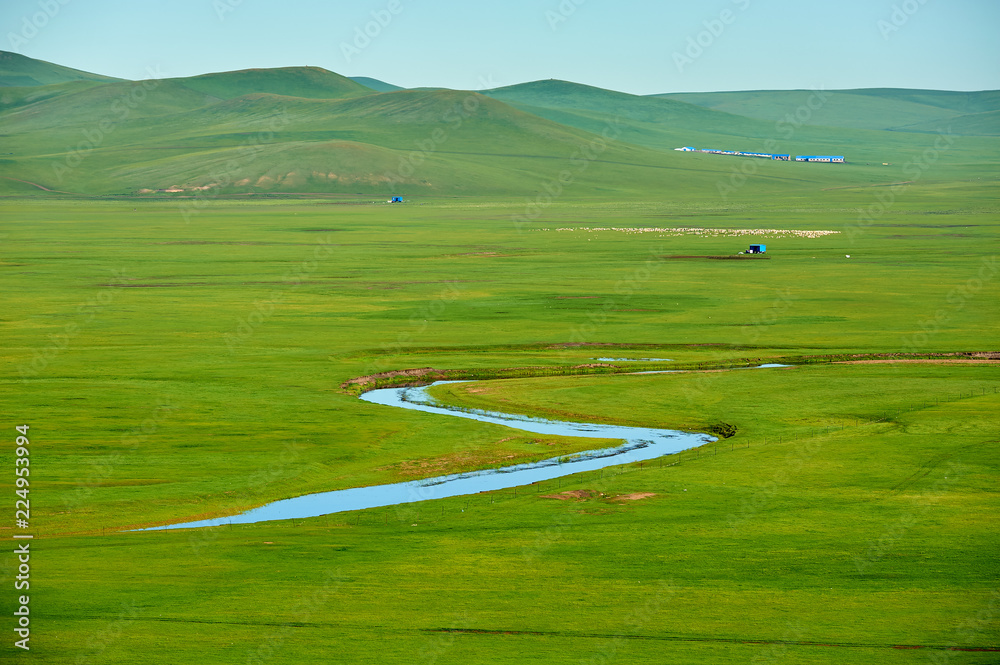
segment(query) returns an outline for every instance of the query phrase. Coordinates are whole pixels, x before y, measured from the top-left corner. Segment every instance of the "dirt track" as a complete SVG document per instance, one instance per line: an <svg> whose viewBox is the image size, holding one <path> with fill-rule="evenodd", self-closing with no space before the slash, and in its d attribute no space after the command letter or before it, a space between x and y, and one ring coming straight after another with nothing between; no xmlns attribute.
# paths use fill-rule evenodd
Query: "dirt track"
<svg viewBox="0 0 1000 665"><path fill-rule="evenodd" d="M42 190L49 192L60 193L73 194L73 192L67 192L62 190L58 190L50 189L40 184L33 182L25 180L10 177L6 176L0 176L5 179L23 183L30 185Z"/></svg>

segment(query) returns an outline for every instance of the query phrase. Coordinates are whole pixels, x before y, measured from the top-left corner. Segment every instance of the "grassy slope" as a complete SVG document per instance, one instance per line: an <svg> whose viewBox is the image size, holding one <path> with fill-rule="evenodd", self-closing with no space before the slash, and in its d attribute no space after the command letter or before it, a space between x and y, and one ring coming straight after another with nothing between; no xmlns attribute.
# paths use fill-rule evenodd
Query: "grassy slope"
<svg viewBox="0 0 1000 665"><path fill-rule="evenodd" d="M20 107L36 103L62 95L82 91L101 86L103 83L92 81L70 81L68 82L41 86L7 87L0 89L0 109L7 111Z"/></svg>
<svg viewBox="0 0 1000 665"><path fill-rule="evenodd" d="M981 134L996 135L996 120L978 127L952 122L962 115L1000 110L1000 91L960 92L889 89L825 91L820 99L813 91L754 91L703 93L673 93L653 96L657 98L686 102L715 110L773 122L800 111L799 120L805 124L868 129L892 129L908 131L934 131L952 124L957 133L976 135ZM803 105L811 100L809 107Z"/></svg>
<svg viewBox="0 0 1000 665"><path fill-rule="evenodd" d="M495 193L536 195L563 170L598 195L616 190L634 195L664 189L675 195L687 190L714 197L745 161L709 156L674 153L670 148L689 143L761 150L847 154L852 163L848 169L753 162L762 191L886 183L882 162L908 162L935 142L925 134L802 127L790 139L771 124L668 100L633 96L560 82L544 82L493 91L489 94L520 106L521 110L477 94L452 91L403 91L370 95L354 82L323 70L300 68L281 72L249 71L143 83L119 83L55 94L31 103L19 103L2 114L12 153L0 166L0 175L39 183L48 188L93 194L132 193L144 189L211 187L211 193L283 191L413 195ZM960 179L982 174L984 163L995 161L996 139L958 137L935 165L943 178ZM598 146L599 152L581 160L581 146ZM594 134L614 137L610 142L599 143Z"/></svg>
<svg viewBox="0 0 1000 665"><path fill-rule="evenodd" d="M23 107L6 116L14 137L11 147L34 156L5 165L5 174L74 191L133 191L143 187L200 186L219 181L219 165L234 164L221 170L234 182L248 181L234 188L245 192L250 186L287 191L387 191L386 174L408 186L403 192L534 192L566 168L578 173L599 190L648 191L662 175L659 171L636 167L651 166L675 170L670 174L681 185L689 182L714 183L722 173L721 164L692 167L678 158L625 144L597 148L596 162L581 158L580 148L593 142L594 136L530 115L476 94L447 91L401 91L348 100L311 100L258 93L207 105L178 82L166 82L151 91L143 113L133 113L106 133L99 148L85 152L88 169L61 169L68 161L58 153L91 128L119 95L118 90L94 89L77 95ZM410 162L420 168L402 171L399 163L413 155L414 147L421 150ZM73 108L75 121L59 123L64 108ZM276 178L296 172L300 180L287 183ZM353 145L345 155L336 146L346 141ZM269 179L271 186L259 186L262 177Z"/></svg>
<svg viewBox="0 0 1000 665"><path fill-rule="evenodd" d="M111 82L122 80L117 78L95 74L28 57L14 52L0 51L0 86L42 86L77 81Z"/></svg>
<svg viewBox="0 0 1000 665"><path fill-rule="evenodd" d="M403 88L377 79L361 76L349 77L354 81L373 90L380 92L390 92L404 89Z"/></svg>
<svg viewBox="0 0 1000 665"><path fill-rule="evenodd" d="M539 81L486 91L488 95L552 120L591 131L598 130L609 123L622 125L626 133L624 140L661 149L670 149L695 142L702 148L719 141L732 141L738 136L742 140L752 137L767 135L771 128L756 120L721 112L705 109L693 104L652 97L641 97L563 81Z"/></svg>
<svg viewBox="0 0 1000 665"><path fill-rule="evenodd" d="M66 86L48 86L38 89L39 93L54 88L56 94L33 100L5 113L3 117L16 147L21 141L33 150L60 153L82 138L84 131L96 132L101 121L113 123L113 128L104 127L104 133L111 137L119 130L118 124L145 118L168 116L196 109L220 100L192 90L174 80L150 82L124 82L85 87L79 86L67 91Z"/></svg>
<svg viewBox="0 0 1000 665"><path fill-rule="evenodd" d="M174 80L193 90L222 99L229 99L253 93L269 93L287 96L320 99L331 99L362 96L373 93L373 89L351 79L318 67L288 67L284 68L242 70L236 71L208 74Z"/></svg>
<svg viewBox="0 0 1000 665"><path fill-rule="evenodd" d="M845 91L854 94L885 98L895 100L906 101L949 109L964 113L972 113L995 110L1000 106L1000 90L966 92L911 89L894 89L876 88Z"/></svg>
<svg viewBox="0 0 1000 665"><path fill-rule="evenodd" d="M993 136L1000 135L1000 110L992 110L983 112L960 115L948 119L946 124L949 130L957 134L973 136ZM900 128L906 131L914 131L935 132L939 130L941 123L920 123Z"/></svg>
<svg viewBox="0 0 1000 665"><path fill-rule="evenodd" d="M684 126L698 123L709 126L730 123L741 120L720 112L708 113L697 105L652 97L642 97L565 81L551 80L526 83L485 91L487 95L506 101L538 107L595 111L624 115L632 119L652 121L665 120Z"/></svg>
<svg viewBox="0 0 1000 665"><path fill-rule="evenodd" d="M590 131L597 131L611 123L622 127L621 140L661 150L690 146L801 154L844 154L852 164L851 170L818 175L829 184L841 176L844 184L885 182L881 163L912 161L939 138L921 133L874 131L859 128L840 117L829 117L830 124L843 123L840 127L790 124L785 117L811 101L811 91L793 91L755 96L750 93L718 93L745 95L767 111L756 114L747 111L748 117L714 110L710 113L699 112L694 104L653 97L640 97L558 81L541 81L487 92L513 105L551 120ZM936 166L956 165L945 177L959 179L982 174L984 163L993 162L998 145L993 138L958 137L950 149L936 161ZM808 170L788 170L786 164L766 164L755 162L748 167L760 173L797 180L811 179L814 173ZM745 167L742 159L686 154L682 157L688 163L720 164L729 172ZM909 98L882 103L881 116L905 117ZM964 120L955 124L954 133L961 136L964 127L974 125L978 120ZM918 130L935 132L947 126L927 127ZM954 103L956 107L969 108L969 104ZM958 116L958 110L947 112Z"/></svg>

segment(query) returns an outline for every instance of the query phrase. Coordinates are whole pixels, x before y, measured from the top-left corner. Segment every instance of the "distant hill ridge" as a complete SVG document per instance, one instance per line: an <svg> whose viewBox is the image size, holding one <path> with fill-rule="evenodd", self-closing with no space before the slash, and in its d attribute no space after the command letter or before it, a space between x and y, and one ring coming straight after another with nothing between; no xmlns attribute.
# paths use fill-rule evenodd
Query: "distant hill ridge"
<svg viewBox="0 0 1000 665"><path fill-rule="evenodd" d="M122 80L115 78L91 73L24 56L20 54L6 51L0 51L0 87L16 86L21 87L50 85L75 81L87 81L108 82Z"/></svg>
<svg viewBox="0 0 1000 665"><path fill-rule="evenodd" d="M653 96L657 98L686 102L710 109L762 120L775 120L792 113L798 113L798 121L803 124L864 129L878 129L910 131L928 131L927 126L943 127L953 120L958 127L972 128L962 116L1000 111L1000 91L967 92L880 88L819 91L803 90L781 91L752 91L697 93L670 93ZM987 119L974 133L993 135L1000 133L1000 126L990 126ZM820 104L810 103L805 109L801 108L809 98L819 93Z"/></svg>
<svg viewBox="0 0 1000 665"><path fill-rule="evenodd" d="M180 83L193 90L222 99L229 99L250 93L268 93L316 99L331 99L371 95L373 90L348 78L318 67L286 67L271 69L250 69L171 79Z"/></svg>
<svg viewBox="0 0 1000 665"><path fill-rule="evenodd" d="M683 144L734 150L819 154L846 154L851 164L882 164L920 153L939 122L946 121L955 134L977 134L963 164L997 154L998 93L957 93L909 90L832 91L789 138L776 131L776 120L801 108L815 91L786 91L639 96L566 81L543 80L477 92L442 89L403 89L366 77L349 78L316 66L252 69L137 82L104 77L0 51L0 118L5 132L5 155L0 161L0 192L57 191L86 194L173 195L204 198L221 194L311 193L392 194L489 194L543 197L562 192L666 195L673 190L717 196L719 183L731 179L734 159L673 152ZM879 181L880 176L850 168L823 170L761 164L753 188L766 191L788 187L848 186ZM888 117L896 131L881 131Z"/></svg>
<svg viewBox="0 0 1000 665"><path fill-rule="evenodd" d="M349 77L354 81L362 85L378 92L388 92L405 89L403 88L374 78L359 76L354 77Z"/></svg>

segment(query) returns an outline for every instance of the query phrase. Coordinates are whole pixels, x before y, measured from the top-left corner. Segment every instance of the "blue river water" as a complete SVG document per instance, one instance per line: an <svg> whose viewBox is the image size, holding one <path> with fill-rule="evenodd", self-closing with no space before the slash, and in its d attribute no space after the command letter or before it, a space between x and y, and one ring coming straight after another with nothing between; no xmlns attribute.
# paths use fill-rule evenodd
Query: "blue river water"
<svg viewBox="0 0 1000 665"><path fill-rule="evenodd" d="M502 425L515 429L538 434L622 440L618 446L557 457L531 463L392 484L327 491L276 501L238 515L146 528L141 531L208 527L314 517L341 512L396 505L505 489L617 465L649 460L675 453L717 440L710 435L661 429L555 421L490 411L461 409L440 404L427 393L428 388L448 382L439 382L427 387L381 389L364 393L360 399L385 408L402 408ZM784 367L779 364L760 367Z"/></svg>

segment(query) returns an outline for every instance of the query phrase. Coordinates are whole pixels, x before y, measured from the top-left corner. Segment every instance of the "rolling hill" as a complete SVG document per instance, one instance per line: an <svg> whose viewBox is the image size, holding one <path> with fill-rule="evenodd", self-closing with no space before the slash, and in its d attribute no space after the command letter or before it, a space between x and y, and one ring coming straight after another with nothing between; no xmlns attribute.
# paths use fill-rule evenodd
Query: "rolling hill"
<svg viewBox="0 0 1000 665"><path fill-rule="evenodd" d="M640 196L715 195L744 160L673 151L683 145L804 154L849 154L850 165L832 168L755 161L752 192L813 191L823 187L868 185L886 181L881 162L902 161L927 149L926 123L944 114L969 131L985 132L996 119L989 96L936 95L931 91L855 96L881 108L895 103L914 131L889 131L804 124L785 134L780 123L669 98L638 96L562 81L539 81L477 93L440 89L378 91L344 76L313 66L262 70L256 69L150 81L100 81L91 77L38 86L0 88L0 121L4 126L6 152L0 160L0 192L23 193L27 187L88 195L158 195L194 196L275 193L344 193L383 196L390 194L537 196L572 185L579 196L615 192ZM953 168L992 173L996 168L997 140L979 137L955 143L935 166L939 174ZM14 78L44 69L49 64L18 57L7 70ZM757 106L803 103L801 91L761 97ZM916 107L925 110L907 117L903 111Z"/></svg>
<svg viewBox="0 0 1000 665"><path fill-rule="evenodd" d="M361 96L372 93L373 89L340 75L318 67L288 67L271 69L255 69L216 73L184 78L172 79L195 91L221 99L230 99L251 93L271 93L280 95L320 99L331 99Z"/></svg>
<svg viewBox="0 0 1000 665"><path fill-rule="evenodd" d="M653 96L657 98L686 102L710 109L771 122L790 114L798 114L796 120L802 124L880 130L934 132L963 116L1000 111L1000 91L961 92L895 89L858 89L815 92L809 90L787 91L755 91L700 93L674 93ZM1000 128L986 117L976 121L960 121L952 130L962 133L996 135Z"/></svg>
<svg viewBox="0 0 1000 665"><path fill-rule="evenodd" d="M485 94L522 109L564 124L591 131L610 123L625 123L630 133L628 140L650 147L668 149L694 142L704 146L725 136L750 137L759 134L766 135L766 128L758 121L680 101L632 95L559 80L532 82L485 91Z"/></svg>
<svg viewBox="0 0 1000 665"><path fill-rule="evenodd" d="M27 57L17 53L5 51L0 51L0 87L16 86L17 87L40 86L77 81L86 81L107 82L122 80L112 77L104 76L70 68L48 62Z"/></svg>
<svg viewBox="0 0 1000 665"><path fill-rule="evenodd" d="M683 164L678 156L623 143L581 154L581 148L601 138L539 117L475 93L452 91L399 91L338 100L327 100L256 93L204 104L206 98L173 79L150 91L148 111L116 120L100 138L100 145L78 153L88 168L76 168L68 158L51 156L93 130L111 99L120 99L119 83L108 89L90 89L37 102L6 113L4 122L22 159L0 165L2 174L70 191L109 193L167 189L236 192L333 192L474 193L535 192L545 178L554 179L562 170L571 169L592 188L631 190L656 186L666 170L685 183L706 170L718 177L717 166Z"/></svg>
<svg viewBox="0 0 1000 665"><path fill-rule="evenodd" d="M763 93L756 99L752 93L712 93L722 96L736 95L756 104L758 112L744 115L724 110L722 105L711 108L666 96L636 96L563 81L550 80L522 84L491 90L485 93L521 109L563 124L591 131L611 123L618 123L622 130L621 140L660 150L669 150L682 146L796 154L844 154L855 163L877 164L908 160L908 155L920 154L928 145L927 131L936 132L937 128L917 126L912 132L875 130L854 126L825 126L793 119L800 109L823 108L829 103L812 91L783 91L775 94ZM935 108L932 115L906 116L906 110L917 103L910 99L886 100L870 95L858 98L867 103L873 97L881 107L882 117L892 117L891 105L899 105L899 116L909 119L947 116L954 119L963 118L956 109ZM962 142L962 149L950 151L949 158L957 157L968 146L967 157L977 153L975 142ZM944 93L942 99L952 99L957 107L962 93ZM970 116L968 122L971 127L990 121ZM970 162L981 158L969 157Z"/></svg>
<svg viewBox="0 0 1000 665"><path fill-rule="evenodd" d="M376 79L368 77L359 76L357 77L349 77L354 81L366 87L379 92L390 92L404 89L404 88Z"/></svg>
<svg viewBox="0 0 1000 665"><path fill-rule="evenodd" d="M986 112L966 114L949 118L943 123L934 121L915 124L900 128L902 131L923 132L929 133L936 132L941 128L942 124L950 131L959 135L974 136L1000 136L1000 111L986 111Z"/></svg>

